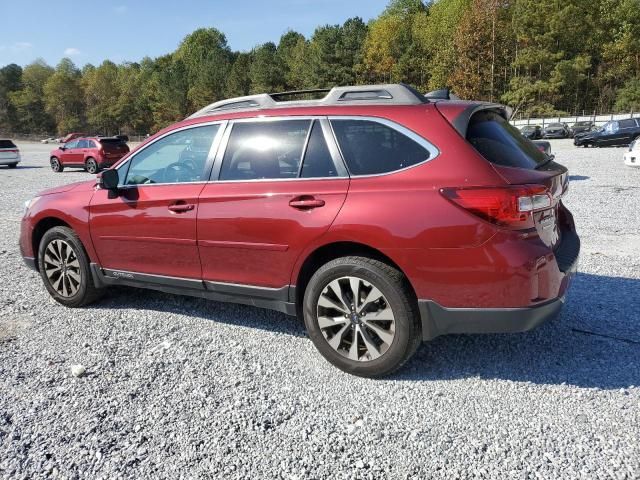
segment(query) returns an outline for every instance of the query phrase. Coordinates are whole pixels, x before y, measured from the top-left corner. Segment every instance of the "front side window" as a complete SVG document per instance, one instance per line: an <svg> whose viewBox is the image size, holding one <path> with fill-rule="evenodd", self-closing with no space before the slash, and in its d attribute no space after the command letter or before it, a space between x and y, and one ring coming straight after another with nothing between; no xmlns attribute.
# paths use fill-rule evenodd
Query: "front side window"
<svg viewBox="0 0 640 480"><path fill-rule="evenodd" d="M220 126L216 124L197 127L181 130L166 136L155 142L138 153L128 163L124 184L131 185L162 183L179 183L205 181L205 169L212 144Z"/></svg>
<svg viewBox="0 0 640 480"><path fill-rule="evenodd" d="M73 140L73 141L66 143L65 146L66 149L73 149L78 148L79 141Z"/></svg>
<svg viewBox="0 0 640 480"><path fill-rule="evenodd" d="M617 121L613 121L606 123L603 128L604 133L612 134L617 132L619 128L618 123Z"/></svg>
<svg viewBox="0 0 640 480"><path fill-rule="evenodd" d="M388 173L418 164L430 158L430 152L426 148L404 134L393 128L375 121L353 119L332 119L331 123L341 151L351 174L356 175L366 175Z"/></svg>
<svg viewBox="0 0 640 480"><path fill-rule="evenodd" d="M299 174L302 155L311 124L311 120L283 120L281 121L246 122L239 122L233 125L224 156L219 179L224 180L245 180L297 178Z"/></svg>

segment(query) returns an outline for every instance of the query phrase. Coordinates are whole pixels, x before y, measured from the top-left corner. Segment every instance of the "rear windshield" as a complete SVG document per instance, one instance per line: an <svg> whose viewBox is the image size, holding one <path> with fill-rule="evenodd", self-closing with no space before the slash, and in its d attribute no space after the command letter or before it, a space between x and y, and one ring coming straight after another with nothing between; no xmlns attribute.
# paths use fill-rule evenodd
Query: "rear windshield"
<svg viewBox="0 0 640 480"><path fill-rule="evenodd" d="M0 140L0 148L16 148L16 145L10 140Z"/></svg>
<svg viewBox="0 0 640 480"><path fill-rule="evenodd" d="M103 138L99 140L101 144L106 145L121 145L126 143L122 140L123 139L118 138Z"/></svg>
<svg viewBox="0 0 640 480"><path fill-rule="evenodd" d="M515 127L511 125L500 115L492 111L481 111L472 116L467 131L467 138L477 151L489 161L497 165L530 169L534 169L539 165L547 162L547 156L542 152L528 139L523 136Z"/></svg>

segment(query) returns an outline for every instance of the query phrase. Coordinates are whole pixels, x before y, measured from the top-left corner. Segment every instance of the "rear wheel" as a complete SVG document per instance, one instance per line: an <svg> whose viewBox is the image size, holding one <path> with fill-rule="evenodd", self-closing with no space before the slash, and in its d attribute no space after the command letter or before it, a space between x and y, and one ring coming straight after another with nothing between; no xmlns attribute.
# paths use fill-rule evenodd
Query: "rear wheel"
<svg viewBox="0 0 640 480"><path fill-rule="evenodd" d="M89 157L85 162L85 168L88 173L92 174L96 174L99 170L98 164L97 163L95 159L91 157Z"/></svg>
<svg viewBox="0 0 640 480"><path fill-rule="evenodd" d="M346 372L364 377L377 377L390 374L402 366L415 352L421 341L421 329L416 301L407 280L401 272L387 264L370 258L351 256L336 259L324 265L311 277L304 296L304 320L310 337L321 354L331 363Z"/></svg>
<svg viewBox="0 0 640 480"><path fill-rule="evenodd" d="M56 173L61 172L65 169L64 168L60 161L57 157L51 157L50 162L51 169Z"/></svg>
<svg viewBox="0 0 640 480"><path fill-rule="evenodd" d="M95 287L91 274L89 259L81 242L73 230L67 227L59 226L46 231L40 243L38 257L39 269L46 288L55 300L68 307L79 307L93 302L101 296L102 290Z"/></svg>

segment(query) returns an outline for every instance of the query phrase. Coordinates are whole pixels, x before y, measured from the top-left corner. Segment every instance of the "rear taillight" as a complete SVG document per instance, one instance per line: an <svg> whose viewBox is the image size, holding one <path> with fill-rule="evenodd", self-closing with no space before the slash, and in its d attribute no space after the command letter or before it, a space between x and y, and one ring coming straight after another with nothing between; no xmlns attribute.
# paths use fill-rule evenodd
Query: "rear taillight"
<svg viewBox="0 0 640 480"><path fill-rule="evenodd" d="M541 185L521 185L517 186L495 187L445 188L439 190L444 197L473 214L494 224L516 230L527 229L535 227L533 212L549 209L552 205L552 196L546 187Z"/></svg>

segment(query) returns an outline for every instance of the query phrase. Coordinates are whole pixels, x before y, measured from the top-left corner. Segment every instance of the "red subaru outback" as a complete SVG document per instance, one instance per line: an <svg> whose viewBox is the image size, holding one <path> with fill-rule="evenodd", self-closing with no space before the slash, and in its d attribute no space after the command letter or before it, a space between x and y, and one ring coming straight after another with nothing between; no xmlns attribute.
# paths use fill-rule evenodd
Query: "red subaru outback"
<svg viewBox="0 0 640 480"><path fill-rule="evenodd" d="M116 137L85 137L75 138L54 150L50 154L50 166L54 172L62 172L65 167L78 167L83 168L88 172L94 174L103 168L107 168L113 165L129 152L129 148L124 137L118 136Z"/></svg>
<svg viewBox="0 0 640 480"><path fill-rule="evenodd" d="M49 293L62 304L75 308L95 301L108 285L125 285L259 306L302 316L314 344L325 358L341 369L362 376L386 375L403 365L423 340L450 333L522 332L554 316L561 307L578 258L580 245L571 214L561 201L568 187L568 170L543 153L507 122L507 108L497 104L428 98L402 84L333 88L323 99L286 101L283 94L253 96L217 102L152 137L98 179L46 190L26 204L20 243L26 264L39 271Z"/></svg>

